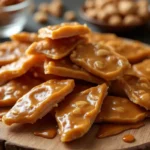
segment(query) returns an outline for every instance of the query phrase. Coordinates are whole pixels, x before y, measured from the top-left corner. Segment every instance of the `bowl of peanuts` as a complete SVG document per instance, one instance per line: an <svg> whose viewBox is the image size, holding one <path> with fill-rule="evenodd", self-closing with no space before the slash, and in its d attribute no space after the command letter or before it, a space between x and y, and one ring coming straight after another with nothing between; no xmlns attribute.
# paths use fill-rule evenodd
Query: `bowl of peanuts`
<svg viewBox="0 0 150 150"><path fill-rule="evenodd" d="M21 31L26 23L30 10L29 5L30 7L31 0L1 0L0 3L0 38L5 38L17 33Z"/></svg>
<svg viewBox="0 0 150 150"><path fill-rule="evenodd" d="M148 23L150 17L149 6L148 0L86 0L84 4L81 9L80 14L83 19L89 22L99 26L102 30L113 32L117 32L132 31L130 30L144 25L147 23Z"/></svg>

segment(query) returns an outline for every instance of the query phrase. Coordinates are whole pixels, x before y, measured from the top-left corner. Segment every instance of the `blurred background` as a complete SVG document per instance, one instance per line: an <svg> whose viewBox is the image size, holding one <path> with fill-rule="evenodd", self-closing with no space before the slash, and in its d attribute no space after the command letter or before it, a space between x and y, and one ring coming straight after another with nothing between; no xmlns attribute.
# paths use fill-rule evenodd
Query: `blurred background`
<svg viewBox="0 0 150 150"><path fill-rule="evenodd" d="M124 37L142 41L146 43L150 43L150 29L149 16L147 16L143 19L139 21L136 17L135 15L127 18L125 13L130 14L135 14L137 10L135 7L129 4L122 4L123 8L121 8L121 12L119 12L124 21L126 16L126 22L132 24L124 25L122 24L122 20L120 21L118 16L112 16L114 17L110 19L106 21L105 22L105 18L104 9L97 7L98 5L96 4L96 10L98 11L88 10L93 7L91 3L91 1L95 2L96 0L63 0L61 2L63 6L57 6L56 1L60 1L60 0L52 0L54 1L46 0L35 0L33 1L29 0L30 4L27 6L31 8L25 11L31 12L31 13L27 15L27 21L23 27L23 31L33 32L37 32L38 29L44 26L56 24L58 24L62 22L71 21L76 21L82 23L80 24L86 23L93 31L100 32L114 32L118 35ZM112 6L108 6L107 4L107 9L108 13L115 14L116 14L115 10ZM148 6L148 2L145 8L143 8L142 13L147 13ZM51 9L50 6L47 14L46 6L50 5L51 3ZM1 35L0 41L2 41L6 40ZM96 15L96 17L95 18L95 14L100 14L98 20ZM2 20L4 15L0 15L0 20ZM97 1L101 3L101 1L108 1L106 0L97 0ZM126 1L132 1L137 2L137 0L125 0ZM138 0L140 2L146 1L144 0ZM28 12L23 12L24 15ZM1 33L3 31L1 30L0 30ZM143 4L139 4L140 6ZM18 21L15 22L19 22L19 19ZM119 31L115 31L118 30L119 28ZM112 0L115 1L117 0ZM148 12L149 14L149 9ZM134 20L131 19L133 18Z"/></svg>

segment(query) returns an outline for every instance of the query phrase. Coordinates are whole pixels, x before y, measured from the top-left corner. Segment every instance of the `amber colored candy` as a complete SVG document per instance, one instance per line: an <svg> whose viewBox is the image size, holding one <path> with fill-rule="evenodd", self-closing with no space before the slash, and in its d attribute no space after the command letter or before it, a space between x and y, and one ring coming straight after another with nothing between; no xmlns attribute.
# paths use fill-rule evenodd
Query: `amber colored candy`
<svg viewBox="0 0 150 150"><path fill-rule="evenodd" d="M135 137L131 134L128 134L123 136L123 141L129 143L134 142L135 141Z"/></svg>
<svg viewBox="0 0 150 150"><path fill-rule="evenodd" d="M126 74L123 78L119 79L125 92L130 100L134 103L139 105L143 107L148 110L150 110L150 82L144 77L140 77L140 78L135 76L127 75Z"/></svg>
<svg viewBox="0 0 150 150"><path fill-rule="evenodd" d="M128 41L124 39L119 38L121 39L117 40L111 40L106 43L113 47L116 52L123 56L127 58L130 63L137 63L143 60L149 56L150 56L150 47L147 46L140 42L134 41Z"/></svg>
<svg viewBox="0 0 150 150"><path fill-rule="evenodd" d="M71 94L65 98L65 99L56 109L56 117L58 124L60 132L62 142L68 142L76 139L81 137L88 132L88 131L92 125L97 115L100 110L103 100L107 93L107 88L106 84L103 84L96 87L93 87L79 93L75 93Z"/></svg>
<svg viewBox="0 0 150 150"><path fill-rule="evenodd" d="M139 106L133 103L129 100L125 98L118 97L112 96L107 96L104 100L101 110L101 111L98 115L95 122L102 122L119 123L133 123L138 122L144 120L147 116L146 110L145 110Z"/></svg>
<svg viewBox="0 0 150 150"><path fill-rule="evenodd" d="M24 74L32 67L36 64L42 62L44 58L42 56L30 55L28 56L24 56L19 59L16 61L12 63L1 67L0 70L0 84L2 84L10 80L20 76Z"/></svg>
<svg viewBox="0 0 150 150"><path fill-rule="evenodd" d="M37 32L39 33L38 36L39 38L43 38L58 39L71 37L73 36L85 34L90 32L90 29L88 28L86 24L82 25L76 22L73 22L69 23L62 23L58 25L50 26L42 28ZM68 43L69 45L69 42Z"/></svg>
<svg viewBox="0 0 150 150"><path fill-rule="evenodd" d="M104 138L106 137L115 135L130 129L137 129L145 125L144 124L143 122L137 122L139 123L131 124L101 124L99 130L97 134L97 138Z"/></svg>
<svg viewBox="0 0 150 150"><path fill-rule="evenodd" d="M106 33L104 34L96 32L92 32L90 33L85 35L89 40L89 42L94 43L98 43L103 41L104 42L109 42L107 41L118 39L118 37L114 34Z"/></svg>
<svg viewBox="0 0 150 150"><path fill-rule="evenodd" d="M99 83L104 83L104 80L103 80L92 75L80 67L72 63L69 58L65 58L63 59L54 61L48 60L45 62L44 66L45 70L45 74L51 74L59 76L73 78L83 80L94 83L101 84Z"/></svg>
<svg viewBox="0 0 150 150"><path fill-rule="evenodd" d="M133 69L134 71L137 75L143 77L141 76L146 77L150 82L150 59L147 59L142 62L134 65L133 64Z"/></svg>
<svg viewBox="0 0 150 150"><path fill-rule="evenodd" d="M85 38L81 38L77 36L74 37L66 38L56 40L46 39L42 40L38 42L35 42L27 49L26 54L43 54L49 58L54 59L60 59L64 57L70 53L80 41L81 41Z"/></svg>
<svg viewBox="0 0 150 150"><path fill-rule="evenodd" d="M118 54L110 47L106 45L101 43L94 45L90 43L81 43L83 44L79 44L70 56L71 60L76 64L82 67L91 73L106 80L114 80L121 76L122 76L126 69L130 66L127 59L124 57Z"/></svg>
<svg viewBox="0 0 150 150"><path fill-rule="evenodd" d="M3 116L12 108L10 107L3 107L1 108L0 109L0 121L1 121Z"/></svg>
<svg viewBox="0 0 150 150"><path fill-rule="evenodd" d="M30 90L29 92L19 99L9 112L4 116L3 117L2 119L5 124L10 125L14 123L34 123L39 119L40 119L48 113L53 107L57 106L57 102L58 103L67 95L73 90L74 86L74 80L68 80L50 80L39 85Z"/></svg>
<svg viewBox="0 0 150 150"><path fill-rule="evenodd" d="M17 60L22 56L24 55L25 51L28 47L30 45L26 44L20 43L16 41L10 41L8 42L0 43L0 66L2 66L13 62Z"/></svg>
<svg viewBox="0 0 150 150"><path fill-rule="evenodd" d="M11 39L15 41L17 41L23 43L32 43L38 40L38 35L35 33L21 32L16 34L15 34L11 36Z"/></svg>
<svg viewBox="0 0 150 150"><path fill-rule="evenodd" d="M23 96L25 94L32 88L37 85L41 83L41 81L33 78L28 75L24 75L20 77L10 81L4 85L0 87L0 107L7 106L13 106L19 98Z"/></svg>

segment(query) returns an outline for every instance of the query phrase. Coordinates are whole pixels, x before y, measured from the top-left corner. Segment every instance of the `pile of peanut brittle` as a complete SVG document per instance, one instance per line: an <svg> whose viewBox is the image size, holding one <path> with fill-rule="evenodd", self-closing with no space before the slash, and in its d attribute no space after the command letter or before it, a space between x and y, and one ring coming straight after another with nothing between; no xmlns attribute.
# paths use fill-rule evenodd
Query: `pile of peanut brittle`
<svg viewBox="0 0 150 150"><path fill-rule="evenodd" d="M68 142L79 138L86 134L94 123L100 123L100 130L97 136L100 138L116 134L128 129L143 127L143 120L148 117L150 106L150 47L138 41L131 41L120 38L112 34L102 34L91 32L88 26L73 22L71 23L63 23L59 25L50 26L39 29L38 33L31 33L23 32L12 36L11 41L5 42L0 44L0 94L0 116L6 125L11 125L15 123L29 123L33 124L38 120L44 117L45 115L50 114L56 119L62 142Z"/></svg>

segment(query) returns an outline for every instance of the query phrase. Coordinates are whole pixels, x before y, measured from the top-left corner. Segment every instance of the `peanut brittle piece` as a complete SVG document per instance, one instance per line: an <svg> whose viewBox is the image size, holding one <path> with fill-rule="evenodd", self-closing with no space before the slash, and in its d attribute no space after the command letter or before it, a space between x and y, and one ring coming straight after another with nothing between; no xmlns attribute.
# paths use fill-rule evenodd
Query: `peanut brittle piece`
<svg viewBox="0 0 150 150"><path fill-rule="evenodd" d="M132 102L141 106L148 110L150 110L150 82L146 79L148 78L142 77L138 77L129 75L125 75L123 78L119 79L125 92L128 96L128 97Z"/></svg>
<svg viewBox="0 0 150 150"><path fill-rule="evenodd" d="M68 142L76 139L81 137L86 133L87 133L90 128L92 125L96 117L100 110L103 100L107 93L107 88L106 84L103 84L96 87L93 87L81 92L74 94L76 93L71 94L65 98L65 99L56 109L56 117L60 131L61 137L61 141L64 142Z"/></svg>
<svg viewBox="0 0 150 150"><path fill-rule="evenodd" d="M96 32L92 32L88 34L86 34L86 36L89 40L91 43L98 43L102 41L105 42L109 42L107 41L118 39L118 37L114 34L106 33L104 34Z"/></svg>
<svg viewBox="0 0 150 150"><path fill-rule="evenodd" d="M41 61L43 61L43 57L42 56L30 55L28 56L24 56L19 59L16 61L12 63L1 67L0 70L0 84L2 84L10 80L20 76L24 74L32 67L36 64L40 62Z"/></svg>
<svg viewBox="0 0 150 150"><path fill-rule="evenodd" d="M39 38L43 38L58 39L71 37L73 36L85 34L90 32L90 29L88 28L86 24L82 25L76 22L73 22L69 23L62 23L58 25L50 26L42 28L37 32L39 33L38 36ZM69 45L69 42L68 43Z"/></svg>
<svg viewBox="0 0 150 150"><path fill-rule="evenodd" d="M33 123L40 119L48 113L54 107L62 100L63 100L65 96L69 94L73 90L74 86L74 80L50 80L48 81L43 83L35 87L29 91L29 92L19 99L9 112L4 116L3 117L2 119L5 124L10 125L14 123Z"/></svg>
<svg viewBox="0 0 150 150"><path fill-rule="evenodd" d="M134 41L128 41L124 39L119 38L121 39L119 40L113 40L106 43L113 47L116 52L123 56L127 58L130 63L136 63L141 61L150 56L150 47L147 46L140 42Z"/></svg>
<svg viewBox="0 0 150 150"><path fill-rule="evenodd" d="M78 43L84 39L85 38L82 38L78 36L74 36L74 37L59 39L57 40L45 39L41 41L37 42L35 42L27 49L26 54L43 54L49 58L54 59L60 59L68 55L75 47Z"/></svg>
<svg viewBox="0 0 150 150"><path fill-rule="evenodd" d="M2 117L12 108L10 107L2 107L4 108L0 108L0 121L2 121Z"/></svg>
<svg viewBox="0 0 150 150"><path fill-rule="evenodd" d="M11 39L15 41L17 41L23 43L32 43L38 40L38 35L35 33L21 32L22 33L18 33L11 36Z"/></svg>
<svg viewBox="0 0 150 150"><path fill-rule="evenodd" d="M78 44L78 46L74 50L70 56L71 60L76 64L82 67L91 73L106 80L114 80L119 77L122 76L126 69L130 66L127 59L124 57L118 54L110 47L101 43L96 45L94 45L90 43L81 43L83 44Z"/></svg>
<svg viewBox="0 0 150 150"><path fill-rule="evenodd" d="M101 84L99 83L104 83L104 80L98 78L92 75L84 70L80 67L79 67L71 62L69 58L64 58L64 59L52 61L47 60L44 65L45 70L45 74L51 74L59 76L72 78L84 80L89 82L96 83Z"/></svg>
<svg viewBox="0 0 150 150"><path fill-rule="evenodd" d="M150 59L147 59L142 62L134 65L133 64L133 69L134 71L137 75L143 77L141 76L146 77L150 82Z"/></svg>
<svg viewBox="0 0 150 150"><path fill-rule="evenodd" d="M17 60L22 56L24 55L25 51L28 47L30 45L26 44L20 43L16 41L10 41L8 42L0 43L0 66L2 66L13 62Z"/></svg>
<svg viewBox="0 0 150 150"><path fill-rule="evenodd" d="M104 124L100 125L100 126L99 130L97 134L97 138L104 138L106 137L115 135L130 129L137 129L145 125L143 122L137 122L139 123L131 124Z"/></svg>
<svg viewBox="0 0 150 150"><path fill-rule="evenodd" d="M104 100L101 110L101 111L98 115L95 122L102 122L119 123L133 123L141 121L145 119L147 115L146 110L145 110L139 106L133 103L129 100L125 98L111 96L107 96Z"/></svg>
<svg viewBox="0 0 150 150"><path fill-rule="evenodd" d="M41 81L33 78L28 75L24 75L20 77L10 81L4 85L0 87L0 107L7 106L13 106L16 102L16 101L30 90L35 86L41 83Z"/></svg>

